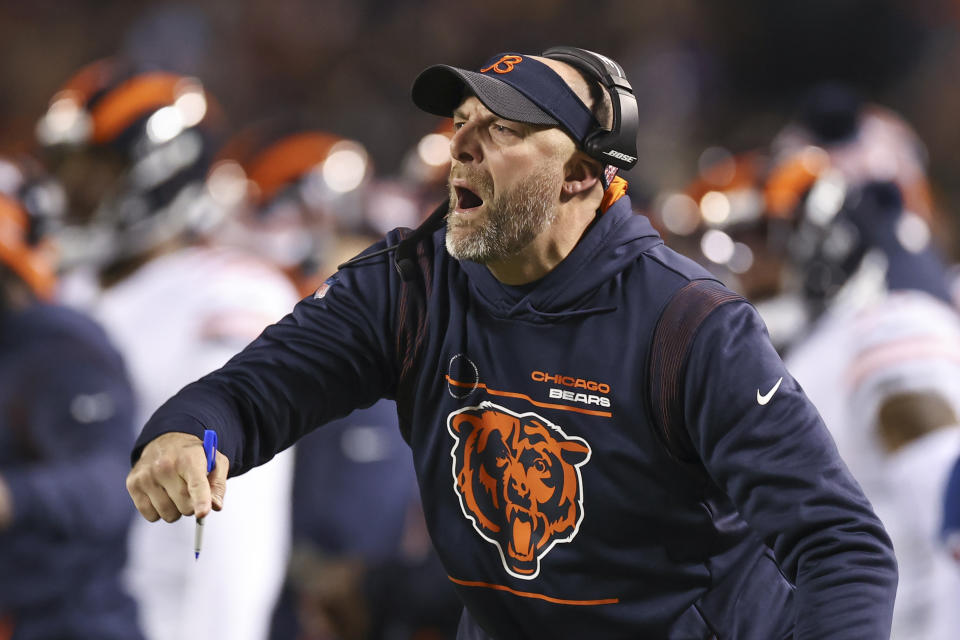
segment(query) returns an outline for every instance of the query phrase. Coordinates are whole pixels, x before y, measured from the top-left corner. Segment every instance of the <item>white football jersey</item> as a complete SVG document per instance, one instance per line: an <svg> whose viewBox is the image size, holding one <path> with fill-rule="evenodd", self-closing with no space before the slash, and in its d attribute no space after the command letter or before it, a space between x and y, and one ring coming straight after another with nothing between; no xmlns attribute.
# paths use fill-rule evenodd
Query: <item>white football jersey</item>
<svg viewBox="0 0 960 640"><path fill-rule="evenodd" d="M233 640L263 640L267 638L272 611L284 578L289 547L293 451L287 450L267 464L228 481L223 511L211 513L205 520L202 552L195 562L193 550L195 519L187 516L174 523L149 523L137 516L130 535L128 585L139 604L142 624L148 640L182 640L188 638L229 638ZM137 429L142 426L156 408L188 383L220 366L257 336L264 327L291 311L299 296L283 273L254 257L226 248L193 247L158 257L116 285L100 293L92 309L126 359L139 403Z"/></svg>
<svg viewBox="0 0 960 640"><path fill-rule="evenodd" d="M947 476L960 453L960 425L941 428L890 453L883 447L876 428L876 416L883 399L892 393L933 392L942 395L960 414L960 320L952 307L920 291L897 291L857 304L833 307L818 320L811 333L787 354L786 365L819 410L844 459L890 534L900 568L891 639L946 640L960 637L960 572L938 539Z"/></svg>

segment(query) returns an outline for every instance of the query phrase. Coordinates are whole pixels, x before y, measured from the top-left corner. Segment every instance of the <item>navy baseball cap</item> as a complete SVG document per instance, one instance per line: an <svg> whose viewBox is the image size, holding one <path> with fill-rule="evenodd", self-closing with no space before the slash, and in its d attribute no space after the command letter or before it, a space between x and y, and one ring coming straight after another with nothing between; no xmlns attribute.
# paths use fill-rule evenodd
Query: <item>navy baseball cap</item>
<svg viewBox="0 0 960 640"><path fill-rule="evenodd" d="M413 102L423 111L448 118L468 94L473 94L493 113L509 120L537 125L558 126L565 130L581 147L588 134L599 128L599 124L589 109L553 69L528 54L501 53L492 57L477 72L446 65L434 65L421 72L414 82L411 90Z"/></svg>

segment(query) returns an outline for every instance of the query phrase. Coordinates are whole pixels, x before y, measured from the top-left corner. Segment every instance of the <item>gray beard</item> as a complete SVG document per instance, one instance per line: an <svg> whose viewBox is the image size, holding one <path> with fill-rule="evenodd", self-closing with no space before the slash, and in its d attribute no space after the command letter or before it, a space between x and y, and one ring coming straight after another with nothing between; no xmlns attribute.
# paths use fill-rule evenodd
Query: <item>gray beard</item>
<svg viewBox="0 0 960 640"><path fill-rule="evenodd" d="M448 215L447 220L446 247L449 254L459 260L467 260L483 264L500 261L516 255L555 220L557 215L556 201L560 182L553 167L545 167L540 171L529 176L510 190L485 203L487 219L474 222L464 222ZM484 193L492 192L492 183L484 178L476 181L479 186L486 186ZM455 209L457 202L457 194L451 186L450 191L450 209ZM463 230L475 224L470 233L454 235L453 230Z"/></svg>

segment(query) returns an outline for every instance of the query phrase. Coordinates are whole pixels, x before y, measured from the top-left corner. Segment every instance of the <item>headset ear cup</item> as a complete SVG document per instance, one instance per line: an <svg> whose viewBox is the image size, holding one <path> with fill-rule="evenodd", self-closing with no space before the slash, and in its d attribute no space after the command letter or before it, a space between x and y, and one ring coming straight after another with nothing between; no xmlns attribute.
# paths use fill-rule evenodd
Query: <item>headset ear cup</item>
<svg viewBox="0 0 960 640"><path fill-rule="evenodd" d="M584 49L563 46L551 48L543 52L543 56L565 62L579 69L589 77L600 84L610 99L614 114L613 130L599 129L588 134L581 143L584 150L592 157L603 163L625 170L631 169L637 161L636 139L639 128L638 108L633 90L620 65L608 58Z"/></svg>

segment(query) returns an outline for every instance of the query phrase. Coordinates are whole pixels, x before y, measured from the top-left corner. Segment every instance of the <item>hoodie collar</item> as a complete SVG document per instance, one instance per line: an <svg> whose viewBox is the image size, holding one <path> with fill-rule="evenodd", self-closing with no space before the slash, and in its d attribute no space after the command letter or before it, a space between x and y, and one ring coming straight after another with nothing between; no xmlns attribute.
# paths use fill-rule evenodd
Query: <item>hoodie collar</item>
<svg viewBox="0 0 960 640"><path fill-rule="evenodd" d="M584 236L564 260L532 286L513 287L500 283L484 265L469 261L460 261L461 267L468 277L469 285L477 300L493 315L543 323L554 322L570 317L614 311L616 307L590 302L601 285L625 269L643 251L662 241L646 217L633 212L628 196L618 199L586 232Z"/></svg>

